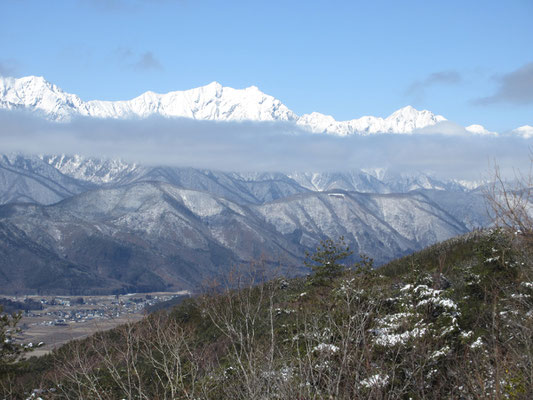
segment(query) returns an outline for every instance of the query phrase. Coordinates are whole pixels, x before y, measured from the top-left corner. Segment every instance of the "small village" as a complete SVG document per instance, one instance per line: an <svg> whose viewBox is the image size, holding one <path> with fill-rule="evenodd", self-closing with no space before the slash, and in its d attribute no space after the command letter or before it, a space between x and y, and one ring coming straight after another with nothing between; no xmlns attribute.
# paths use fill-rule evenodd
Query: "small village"
<svg viewBox="0 0 533 400"><path fill-rule="evenodd" d="M98 320L114 319L123 317L128 314L143 314L146 308L162 302L168 301L179 296L183 296L183 293L170 293L166 294L135 294L108 296L68 297L54 297L52 298L44 297L39 300L43 307L43 310L34 310L26 311L23 315L24 319L42 319L42 321L34 323L42 325L50 325L61 326L76 323Z"/></svg>
<svg viewBox="0 0 533 400"><path fill-rule="evenodd" d="M70 340L77 339L87 336L98 330L112 329L118 325L139 320L156 306L162 303L187 297L192 294L186 290L178 292L136 293L122 295L82 296L40 296L36 295L18 296L2 296L2 301L22 308L20 326L21 332L17 339L35 348L29 355L40 355L48 353L56 347Z"/></svg>

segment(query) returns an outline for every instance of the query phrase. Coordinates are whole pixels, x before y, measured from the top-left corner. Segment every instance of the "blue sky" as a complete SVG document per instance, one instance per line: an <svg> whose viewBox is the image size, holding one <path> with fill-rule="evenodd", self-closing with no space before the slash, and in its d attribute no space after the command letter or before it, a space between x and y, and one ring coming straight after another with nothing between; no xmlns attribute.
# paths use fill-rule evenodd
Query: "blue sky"
<svg viewBox="0 0 533 400"><path fill-rule="evenodd" d="M531 0L488 1L302 1L120 0L2 0L0 7L3 16L0 28L0 74L14 76L39 75L84 99L129 99L149 90L160 92L188 89L217 81L226 86L241 88L253 85L276 97L298 114L316 111L333 115L338 121L367 115L385 116L406 105L428 109L462 125L480 123L492 130L504 131L525 124L533 125L533 4Z"/></svg>

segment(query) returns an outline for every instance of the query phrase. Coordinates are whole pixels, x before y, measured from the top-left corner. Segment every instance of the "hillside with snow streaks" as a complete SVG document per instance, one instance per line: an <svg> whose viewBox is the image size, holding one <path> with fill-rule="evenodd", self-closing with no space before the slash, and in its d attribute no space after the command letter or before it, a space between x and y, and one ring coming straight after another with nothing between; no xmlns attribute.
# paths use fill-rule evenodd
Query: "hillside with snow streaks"
<svg viewBox="0 0 533 400"><path fill-rule="evenodd" d="M436 191L441 193L436 200L445 199L451 206L455 198L468 197L479 197L478 189L484 182L441 180L423 173L399 173L387 169L313 173L297 172L288 174L282 173L239 173L164 166L149 166L124 162L120 160L89 158L79 156L51 155L34 156L19 154L8 154L0 157L0 204L18 202L44 204L52 204L76 194L100 187L112 187L141 182L162 182L171 184L181 188L202 191L241 204L260 204L304 193L337 190L368 193L404 193L423 190ZM453 215L460 210L453 210ZM476 215L475 222L480 219ZM472 226L480 226L474 222Z"/></svg>
<svg viewBox="0 0 533 400"><path fill-rule="evenodd" d="M67 93L57 86L40 77L29 76L17 79L0 77L0 108L13 110L22 109L35 111L54 121L67 121L76 116L123 119L128 118L144 118L149 116L180 117L201 120L234 121L280 121L294 123L298 126L315 133L326 133L340 135L385 133L409 133L447 120L442 116L436 115L427 110L419 111L410 106L398 110L386 118L367 116L346 121L336 121L333 117L316 112L299 116L288 108L279 100L262 92L255 85L244 89L236 89L213 82L205 86L193 89L160 94L148 91L131 100L119 101L82 100L76 95Z"/></svg>
<svg viewBox="0 0 533 400"><path fill-rule="evenodd" d="M143 291L194 288L206 278L216 276L236 265L261 259L269 265L289 268L288 274L303 272L300 267L306 251L311 251L323 238L343 235L356 254L366 254L375 259L378 264L467 231L466 226L424 195L417 193L398 195L383 195L338 191L304 193L262 204L241 204L201 191L185 189L161 182L140 182L112 188L100 188L76 195L50 206L30 204L9 204L0 206L0 230L6 232L3 237L0 231L0 250L3 260L17 260L17 269L7 262L0 263L0 289L11 292L10 282L17 281L17 290L35 290L46 280L49 289L72 293L86 291ZM58 287L45 278L51 273L57 273L59 264L77 273L67 282L61 282ZM32 279L25 275L17 275L16 271L30 271L39 259L33 275L42 278ZM89 281L75 280L79 275L86 275Z"/></svg>

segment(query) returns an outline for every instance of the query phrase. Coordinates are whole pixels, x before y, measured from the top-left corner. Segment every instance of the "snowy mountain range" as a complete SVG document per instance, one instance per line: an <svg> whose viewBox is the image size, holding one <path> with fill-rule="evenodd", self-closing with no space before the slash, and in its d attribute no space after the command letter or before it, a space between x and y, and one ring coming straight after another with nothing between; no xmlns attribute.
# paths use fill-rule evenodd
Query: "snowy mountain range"
<svg viewBox="0 0 533 400"><path fill-rule="evenodd" d="M279 100L262 92L255 85L244 89L233 89L214 82L202 87L184 91L175 91L164 94L159 94L149 91L131 100L121 101L84 101L74 94L66 93L60 88L41 77L30 76L17 79L13 78L0 78L0 109L26 109L38 112L55 121L66 121L76 116L83 116L99 118L143 118L155 115L167 117L178 117L202 120L233 121L281 121L294 123L298 126L315 133L326 133L340 135L385 133L411 133L417 130L435 125L447 119L426 110L419 111L410 106L399 109L386 118L367 116L346 121L337 121L331 116L315 112L299 116L288 108ZM465 130L475 134L491 134L482 125L472 125Z"/></svg>
<svg viewBox="0 0 533 400"><path fill-rule="evenodd" d="M116 160L89 159L78 156L6 154L0 158L0 291L9 292L92 293L193 288L203 279L226 270L232 266L261 258L270 264L298 269L306 251L311 251L322 238L344 236L356 254L363 253L373 257L378 264L489 223L480 188L459 182L439 180L424 174L401 174L387 170L357 170L339 173L242 173L132 164Z"/></svg>
<svg viewBox="0 0 533 400"><path fill-rule="evenodd" d="M86 191L49 206L15 203L0 206L0 291L7 293L45 291L59 293L144 291L187 288L192 290L205 279L227 271L233 266L261 259L269 265L292 269L291 275L301 270L301 259L323 238L344 236L356 254L368 254L380 263L468 231L468 227L423 193L413 192L402 194L369 194L343 191L307 192L259 204L241 204L203 191L186 189L163 182L148 181Z"/></svg>
<svg viewBox="0 0 533 400"><path fill-rule="evenodd" d="M444 181L423 173L405 173L380 168L339 172L243 173L160 166L148 166L116 160L57 154L46 155L0 154L0 290L7 292L91 293L194 288L202 279L213 276L237 264L262 259L270 264L299 269L306 251L312 251L321 239L343 236L355 252L370 255L379 264L434 243L490 223L485 210L480 182ZM32 111L60 124L79 117L122 119L156 116L223 121L277 121L295 125L311 132L340 135L391 133L407 134L447 121L444 117L409 107L402 108L386 118L364 117L348 121L336 121L333 117L317 113L298 116L279 101L254 87L238 90L214 83L192 90L162 94L149 92L129 101L84 101L39 77L0 78L0 109ZM481 125L471 125L464 130L477 135L494 135ZM533 135L533 127L523 126L514 133L526 138Z"/></svg>
<svg viewBox="0 0 533 400"><path fill-rule="evenodd" d="M105 160L80 156L4 154L0 156L0 204L15 202L46 204L52 204L76 194L99 187L112 187L139 182L157 181L164 182L184 188L203 191L222 197L241 204L260 204L302 193L340 190L353 192L386 194L397 193L405 193L418 190L433 190L443 192L469 192L477 190L484 182L468 181L442 180L423 173L400 173L386 169L315 173L309 172L278 173L272 172L239 173L164 166L147 166L110 159Z"/></svg>

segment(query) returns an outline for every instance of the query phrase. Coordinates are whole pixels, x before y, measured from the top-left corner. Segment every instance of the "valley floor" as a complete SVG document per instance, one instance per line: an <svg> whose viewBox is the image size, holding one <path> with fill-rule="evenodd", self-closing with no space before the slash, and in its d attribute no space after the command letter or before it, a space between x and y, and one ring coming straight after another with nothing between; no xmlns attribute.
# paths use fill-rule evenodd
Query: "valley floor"
<svg viewBox="0 0 533 400"><path fill-rule="evenodd" d="M42 304L43 310L31 310L24 312L19 325L23 330L16 338L24 343L30 344L34 349L27 356L39 356L50 353L54 349L72 340L80 339L91 335L99 331L105 331L126 323L131 323L141 320L145 315L146 308L190 293L182 290L182 292L158 292L137 294L96 296L38 296L8 297L13 301L22 301L27 300Z"/></svg>

